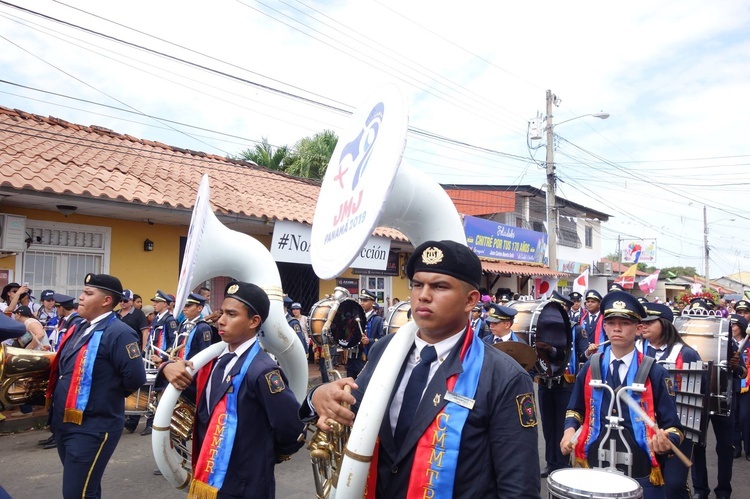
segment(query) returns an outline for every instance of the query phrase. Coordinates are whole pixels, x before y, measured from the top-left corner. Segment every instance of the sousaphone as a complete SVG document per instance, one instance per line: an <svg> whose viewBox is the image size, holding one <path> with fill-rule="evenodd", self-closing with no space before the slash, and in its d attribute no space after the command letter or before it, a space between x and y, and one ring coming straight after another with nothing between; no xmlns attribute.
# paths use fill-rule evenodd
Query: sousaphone
<svg viewBox="0 0 750 499"><path fill-rule="evenodd" d="M321 279L332 279L346 270L378 226L393 228L405 234L415 247L428 240L450 240L466 244L461 219L448 195L433 179L402 162L406 139L408 121L405 98L396 86L388 85L379 89L353 116L347 129L342 132L326 172L319 196L312 228L311 258L315 272ZM402 326L390 342L371 378L343 453L343 459L334 466L335 472L323 487L330 498L362 498L377 437L398 373L413 343L417 328L415 322L409 321Z"/></svg>

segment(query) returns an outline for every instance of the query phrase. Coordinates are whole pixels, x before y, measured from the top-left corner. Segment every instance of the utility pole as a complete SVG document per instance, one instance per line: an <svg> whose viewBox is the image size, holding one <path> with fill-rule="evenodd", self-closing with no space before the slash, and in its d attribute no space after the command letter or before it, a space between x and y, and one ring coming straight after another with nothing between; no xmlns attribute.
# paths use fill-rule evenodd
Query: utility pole
<svg viewBox="0 0 750 499"><path fill-rule="evenodd" d="M705 283L706 291L710 291L709 266L709 255L708 236L707 213L706 205L704 205L703 215L704 221L704 239L705 261Z"/></svg>
<svg viewBox="0 0 750 499"><path fill-rule="evenodd" d="M547 90L546 95L546 130L547 136L546 159L547 191L547 220L548 242L549 260L548 265L551 270L557 271L557 221L556 198L555 187L556 189L556 180L554 162L554 136L552 108L553 102L557 98L552 94L551 90Z"/></svg>

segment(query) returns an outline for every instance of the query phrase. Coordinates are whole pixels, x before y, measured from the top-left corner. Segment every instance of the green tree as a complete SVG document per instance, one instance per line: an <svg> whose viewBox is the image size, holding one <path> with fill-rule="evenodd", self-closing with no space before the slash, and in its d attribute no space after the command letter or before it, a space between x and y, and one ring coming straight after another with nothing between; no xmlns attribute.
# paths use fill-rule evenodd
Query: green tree
<svg viewBox="0 0 750 499"><path fill-rule="evenodd" d="M239 153L238 159L248 160L253 162L260 166L266 167L273 170L281 171L285 171L287 163L290 158L290 152L288 146L273 147L265 136L261 141L251 149L247 149Z"/></svg>
<svg viewBox="0 0 750 499"><path fill-rule="evenodd" d="M322 179L337 143L338 138L333 130L325 130L310 137L306 137L299 140L295 145L291 156L285 170L287 174L309 178Z"/></svg>

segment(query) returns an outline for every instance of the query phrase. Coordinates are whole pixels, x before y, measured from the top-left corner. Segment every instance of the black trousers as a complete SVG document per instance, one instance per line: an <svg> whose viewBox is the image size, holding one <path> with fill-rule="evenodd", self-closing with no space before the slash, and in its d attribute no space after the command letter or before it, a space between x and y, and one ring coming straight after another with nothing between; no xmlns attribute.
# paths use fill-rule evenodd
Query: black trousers
<svg viewBox="0 0 750 499"><path fill-rule="evenodd" d="M59 430L55 432L58 453L63 466L63 474L62 495L64 499L75 498L102 498L101 481L106 466L115 450L121 436L122 432L96 433L70 432Z"/></svg>
<svg viewBox="0 0 750 499"><path fill-rule="evenodd" d="M572 391L573 385L562 380L548 388L547 384L543 381L539 383L538 391L539 407L541 418L543 435L545 440L545 457L546 465L551 471L562 468L569 467L570 458L562 454L560 446L563 436L566 411Z"/></svg>
<svg viewBox="0 0 750 499"><path fill-rule="evenodd" d="M717 496L730 496L732 489L731 484L733 460L733 447L732 443L734 422L732 417L712 415L710 421L716 440L715 450L718 458L717 466L718 470L718 484L714 491ZM694 492L707 496L710 492L706 461L706 447L696 445L693 452L693 465L691 469L691 473Z"/></svg>

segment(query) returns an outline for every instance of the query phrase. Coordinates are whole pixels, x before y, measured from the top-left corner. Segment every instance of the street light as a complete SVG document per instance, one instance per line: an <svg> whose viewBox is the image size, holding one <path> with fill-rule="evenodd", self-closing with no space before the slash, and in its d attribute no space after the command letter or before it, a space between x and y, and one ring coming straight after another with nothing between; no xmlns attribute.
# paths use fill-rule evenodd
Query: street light
<svg viewBox="0 0 750 499"><path fill-rule="evenodd" d="M556 181L554 162L554 128L552 110L552 105L559 106L561 100L549 90L546 91L546 123L547 140L546 163L547 187L547 211L548 233L549 265L550 269L557 271L557 224L555 191ZM599 111L599 113L594 113L586 114L565 120L557 124L558 125L577 119L590 116L601 119L607 119L611 114Z"/></svg>

